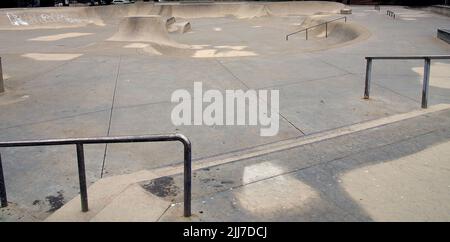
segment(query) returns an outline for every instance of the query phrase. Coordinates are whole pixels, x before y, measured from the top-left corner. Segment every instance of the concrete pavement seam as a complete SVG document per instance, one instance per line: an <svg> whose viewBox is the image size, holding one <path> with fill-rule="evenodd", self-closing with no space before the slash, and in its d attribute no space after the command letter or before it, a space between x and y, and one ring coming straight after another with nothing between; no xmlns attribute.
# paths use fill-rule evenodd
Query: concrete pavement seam
<svg viewBox="0 0 450 242"><path fill-rule="evenodd" d="M120 73L120 69L122 60L122 56L120 54L119 59L119 61L117 69L116 76L115 84L112 98L112 102L110 112L109 122L108 126L107 135L105 136L109 136L111 127L113 114L114 108L115 99L117 90L117 86ZM103 158L101 171L100 178L104 177L103 176L105 165L106 158L107 154L108 144L106 144L105 147L104 154Z"/></svg>

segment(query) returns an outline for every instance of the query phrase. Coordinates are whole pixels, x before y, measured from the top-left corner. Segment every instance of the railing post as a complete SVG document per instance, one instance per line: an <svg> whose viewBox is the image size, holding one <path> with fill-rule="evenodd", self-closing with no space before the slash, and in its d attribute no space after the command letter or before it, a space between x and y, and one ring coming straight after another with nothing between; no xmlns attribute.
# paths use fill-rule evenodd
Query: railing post
<svg viewBox="0 0 450 242"><path fill-rule="evenodd" d="M326 24L326 39L328 37L328 33L327 35L328 31L328 22L326 22L325 26Z"/></svg>
<svg viewBox="0 0 450 242"><path fill-rule="evenodd" d="M191 145L189 141L185 141L184 143L183 141L184 147L184 217L190 217L191 215L191 188L192 190L191 183L191 174L192 168L191 161L192 163L191 156L192 158L191 149Z"/></svg>
<svg viewBox="0 0 450 242"><path fill-rule="evenodd" d="M369 99L370 93L370 84L371 80L372 64L372 60L371 58L367 58L366 69L365 84L364 99Z"/></svg>
<svg viewBox="0 0 450 242"><path fill-rule="evenodd" d="M87 187L86 182L85 162L84 157L84 151L83 144L79 143L80 144L76 144L77 155L78 167L79 178L80 190L81 204L82 212L86 212L89 210L88 207Z"/></svg>
<svg viewBox="0 0 450 242"><path fill-rule="evenodd" d="M430 73L431 59L426 57L425 59L424 66L423 86L422 95L422 108L427 108L428 104L428 99L429 83Z"/></svg>
<svg viewBox="0 0 450 242"><path fill-rule="evenodd" d="M8 205L6 191L4 176L3 171L2 164L1 153L0 155L0 193L1 207L7 207Z"/></svg>
<svg viewBox="0 0 450 242"><path fill-rule="evenodd" d="M308 27L306 30L306 40L308 40Z"/></svg>
<svg viewBox="0 0 450 242"><path fill-rule="evenodd" d="M2 60L0 56L0 93L4 92L5 91L4 88L4 83L2 69Z"/></svg>

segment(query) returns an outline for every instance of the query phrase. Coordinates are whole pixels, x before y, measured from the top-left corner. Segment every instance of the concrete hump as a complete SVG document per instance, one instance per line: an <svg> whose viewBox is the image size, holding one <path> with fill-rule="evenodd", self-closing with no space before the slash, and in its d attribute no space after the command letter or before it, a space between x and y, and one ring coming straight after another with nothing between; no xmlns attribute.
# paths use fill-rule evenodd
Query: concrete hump
<svg viewBox="0 0 450 242"><path fill-rule="evenodd" d="M166 18L158 15L139 15L137 16L132 16L124 17L120 23L117 31L112 37L107 40L112 41L135 42L149 42L158 44L163 45L173 45L176 43L170 39L166 26L167 20Z"/></svg>
<svg viewBox="0 0 450 242"><path fill-rule="evenodd" d="M340 15L317 15L305 18L299 29L307 28L313 26L317 26L309 30L309 37L311 40L316 39L322 39L326 38L326 29L328 32L328 40L334 44L350 42L359 39L361 40L366 38L370 35L367 30L362 27L355 24L349 22L345 22L344 19L329 23L327 28L323 25L319 25L336 18Z"/></svg>
<svg viewBox="0 0 450 242"><path fill-rule="evenodd" d="M168 17L166 20L166 26L168 27L176 22L176 21L175 17Z"/></svg>
<svg viewBox="0 0 450 242"><path fill-rule="evenodd" d="M187 32L191 30L191 26L190 22L184 21L186 22L178 22L171 25L168 29L169 32L174 33L172 32L180 33L182 34Z"/></svg>

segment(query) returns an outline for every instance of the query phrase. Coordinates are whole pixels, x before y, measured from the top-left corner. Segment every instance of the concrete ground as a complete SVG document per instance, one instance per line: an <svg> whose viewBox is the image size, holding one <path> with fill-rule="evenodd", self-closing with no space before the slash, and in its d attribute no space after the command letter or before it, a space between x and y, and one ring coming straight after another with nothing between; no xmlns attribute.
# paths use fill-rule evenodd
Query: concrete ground
<svg viewBox="0 0 450 242"><path fill-rule="evenodd" d="M159 221L390 221L450 221L450 206L446 201L450 200L449 159L450 145L448 128L450 112L447 110L407 120L337 138L326 140L271 154L198 170L194 174L193 211L194 215L190 220L182 217L182 204L172 205L158 217ZM158 195L172 201L182 201L182 193ZM177 187L182 187L182 176L173 176L172 192ZM147 181L140 184L153 184Z"/></svg>
<svg viewBox="0 0 450 242"><path fill-rule="evenodd" d="M103 41L115 32L115 26L90 26L74 28L23 30L0 30L0 49L7 92L0 95L0 140L154 134L180 132L190 138L193 144L193 156L196 160L324 131L419 109L423 63L419 61L375 61L373 72L372 100L362 100L365 66L364 57L370 55L417 55L450 54L450 45L435 38L437 28L447 26L450 18L417 9L390 7L399 17L394 20L385 15L386 6L379 12L368 6L352 6L353 12L348 21L364 28L370 33L365 39L321 49L319 44L310 49L295 46L306 42L300 38L284 41L285 27L269 29L272 24L295 23L295 17L278 17L274 22L262 19L240 20L232 17L190 19L193 32L172 37L178 41L191 44L245 46L253 55L229 57L196 58L180 55L152 55L140 48L122 48L123 44ZM423 204L413 191L398 192L406 186L420 167L429 166L430 172L414 185L424 191L429 186L440 194L434 201L447 201L449 180L447 163L449 112L435 116L431 133L413 135L414 131L424 129L415 122L402 124L408 132L383 148L348 155L345 160L339 159L339 153L355 140L366 142L368 146L377 144L376 132L334 141L321 147L313 147L306 153L294 150L256 158L263 166L277 171L271 162L265 163L260 161L283 160L287 163L301 164L295 157L302 157L306 160L332 153L336 162L322 164L274 177L251 186L219 194L223 201L232 201L235 196L244 204L267 189L272 192L287 192L276 188L297 185L302 188L285 200L285 207L295 209L299 198L311 211L298 211L286 217L281 207L263 207L264 213L252 210L244 216L234 212L232 202L225 208L222 203L202 203L201 193L194 204L195 210L221 210L232 215L204 214L206 220L378 220L449 220L438 210L432 210L433 202L428 203L421 216L415 216L415 204ZM41 147L37 148L10 148L1 150L9 200L38 220L42 220L78 194L78 184L75 147ZM205 89L280 89L280 133L272 137L260 137L258 126L174 126L169 117L174 104L169 101L172 91L182 88L192 90L194 81L202 81ZM102 178L178 164L182 161L181 144L118 144L114 145L93 145L85 147L88 182L92 184ZM450 62L434 61L431 68L430 104L450 103ZM400 194L411 201L408 211L398 210L398 198L391 194ZM32 39L61 34L78 36L49 41L36 41ZM402 126L381 130L382 135L391 136L403 130ZM405 162L411 163L408 171L392 175L385 171L405 167ZM261 35L247 33L251 26L266 26L251 31L262 29ZM390 195L382 196L376 185L390 190ZM244 175L238 172L228 172L234 176ZM272 204L262 198L263 206ZM360 192L369 186L373 191ZM238 171L244 164L235 164ZM163 219L170 219L170 210ZM380 179L380 183L372 183L373 179ZM379 203L386 204L380 211ZM208 179L209 173L201 178Z"/></svg>

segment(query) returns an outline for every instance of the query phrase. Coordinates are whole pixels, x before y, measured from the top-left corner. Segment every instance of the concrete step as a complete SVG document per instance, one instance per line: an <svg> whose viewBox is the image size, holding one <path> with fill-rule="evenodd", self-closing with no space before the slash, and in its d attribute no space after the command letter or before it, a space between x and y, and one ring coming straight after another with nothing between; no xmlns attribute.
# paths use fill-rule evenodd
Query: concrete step
<svg viewBox="0 0 450 242"><path fill-rule="evenodd" d="M80 210L80 196L75 197L61 208L48 217L46 221L89 221L99 213L117 197L123 193L129 187L135 183L155 178L158 176L149 171L144 170L135 173L103 178L92 185L88 188L89 211L83 214Z"/></svg>
<svg viewBox="0 0 450 242"><path fill-rule="evenodd" d="M165 211L171 206L171 202L163 200L156 196L146 191L138 184L133 184L125 190L113 200L102 210L89 221L96 222L118 222L122 221L135 222L143 221L148 222L156 222Z"/></svg>
<svg viewBox="0 0 450 242"><path fill-rule="evenodd" d="M317 198L321 194L310 186L290 177L290 175L308 168L322 165L334 160L370 150L401 142L406 139L435 132L440 129L447 129L450 125L450 104L442 104L423 109L357 124L299 138L287 140L197 161L193 165L193 216L187 221L256 220L277 220L276 213L283 214L291 209L299 212L298 204L310 204L311 200L303 200L309 195ZM68 203L49 217L47 221L171 221L187 220L182 216L182 179L183 166L179 165L125 175L105 178L100 180L89 188L90 212L80 213L80 201L78 197ZM321 220L315 217L325 220L370 220L358 213L352 217L345 217L348 211L337 206L335 201L320 199L320 208L312 206L312 216L301 213L304 220ZM232 207L238 207L245 210L245 215L236 211ZM326 214L333 214L332 219L327 219ZM292 220L284 216L278 220ZM291 194L292 196L283 198L283 194ZM249 187L248 193L241 190ZM233 190L242 191L234 195ZM261 193L272 198L261 197ZM366 157L359 161L364 164ZM409 146L403 150L410 150ZM221 206L228 209L221 210Z"/></svg>

